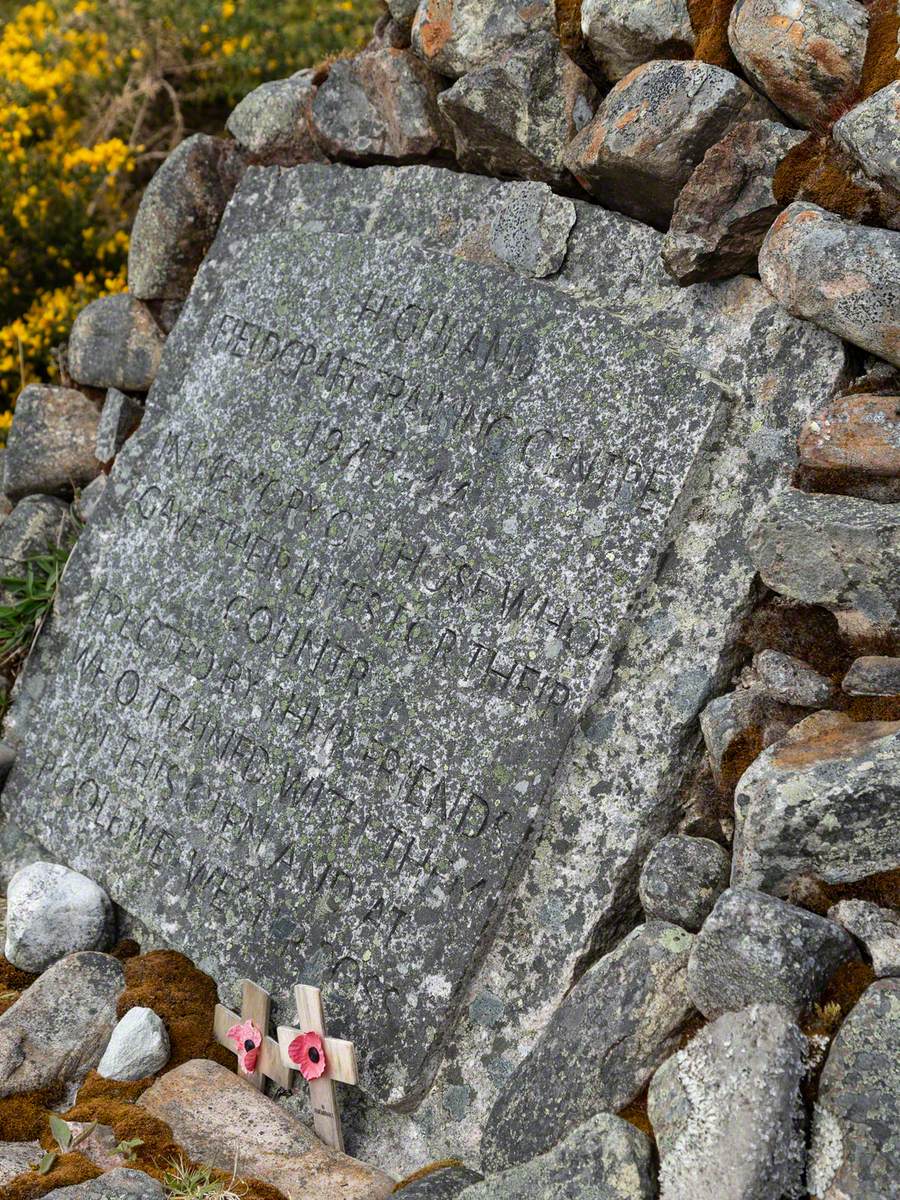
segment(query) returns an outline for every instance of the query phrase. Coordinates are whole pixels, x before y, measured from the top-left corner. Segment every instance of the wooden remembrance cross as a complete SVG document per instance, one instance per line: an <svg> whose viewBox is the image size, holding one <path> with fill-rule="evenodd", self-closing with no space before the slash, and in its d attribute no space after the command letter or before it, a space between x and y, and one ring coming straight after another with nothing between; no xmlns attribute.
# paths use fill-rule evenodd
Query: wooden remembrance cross
<svg viewBox="0 0 900 1200"><path fill-rule="evenodd" d="M228 1036L228 1031L243 1022L252 1021L263 1036L254 1072L246 1072L238 1062L238 1074L259 1091L264 1090L266 1078L270 1079L286 1090L291 1090L294 1072L283 1064L278 1043L267 1035L271 1005L271 999L268 993L250 980L244 979L242 983L242 1000L240 1016L221 1004L216 1005L214 1016L214 1034L216 1042L236 1054L238 1049L234 1040Z"/></svg>

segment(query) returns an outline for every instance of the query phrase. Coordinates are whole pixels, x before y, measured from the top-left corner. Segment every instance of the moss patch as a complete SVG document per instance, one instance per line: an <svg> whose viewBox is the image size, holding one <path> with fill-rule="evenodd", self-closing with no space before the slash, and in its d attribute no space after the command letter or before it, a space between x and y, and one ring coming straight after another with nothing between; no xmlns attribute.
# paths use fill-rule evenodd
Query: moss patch
<svg viewBox="0 0 900 1200"><path fill-rule="evenodd" d="M735 0L688 0L688 10L695 37L695 60L726 68L740 75L740 67L733 55L728 40L728 23Z"/></svg>
<svg viewBox="0 0 900 1200"><path fill-rule="evenodd" d="M19 969L9 962L4 956L0 955L0 991L8 990L21 992L31 985L39 975Z"/></svg>
<svg viewBox="0 0 900 1200"><path fill-rule="evenodd" d="M900 28L900 15L897 10L896 0L876 0L868 6L869 28L861 85L861 97L866 98L900 77L900 64L896 57L898 46L898 32Z"/></svg>
<svg viewBox="0 0 900 1200"><path fill-rule="evenodd" d="M460 1159L451 1158L437 1161L426 1165L397 1183L393 1189L393 1194L399 1193L412 1184L438 1171L447 1169L464 1167L464 1163Z"/></svg>
<svg viewBox="0 0 900 1200"><path fill-rule="evenodd" d="M581 24L581 14L582 0L555 0L555 20L557 32L561 44L566 50L579 49L583 46L583 38Z"/></svg>
<svg viewBox="0 0 900 1200"><path fill-rule="evenodd" d="M845 218L862 223L880 223L889 215L892 202L887 193L874 186L867 187L854 180L855 164L826 136L814 133L788 151L778 166L773 177L773 193L780 204L786 205L798 198L818 205Z"/></svg>
<svg viewBox="0 0 900 1200"><path fill-rule="evenodd" d="M38 1140L48 1127L47 1122L47 1111L62 1099L65 1089L63 1084L59 1083L45 1088L0 1100L0 1141L9 1141L16 1142Z"/></svg>
<svg viewBox="0 0 900 1200"><path fill-rule="evenodd" d="M6 1184L3 1193L3 1200L35 1200L59 1188L71 1186L99 1177L103 1172L79 1153L72 1153L60 1156L53 1168L45 1176L33 1171L22 1173Z"/></svg>
<svg viewBox="0 0 900 1200"><path fill-rule="evenodd" d="M645 1134L655 1145L655 1135L648 1113L648 1105L649 1083L636 1099L616 1114L622 1119L631 1124Z"/></svg>

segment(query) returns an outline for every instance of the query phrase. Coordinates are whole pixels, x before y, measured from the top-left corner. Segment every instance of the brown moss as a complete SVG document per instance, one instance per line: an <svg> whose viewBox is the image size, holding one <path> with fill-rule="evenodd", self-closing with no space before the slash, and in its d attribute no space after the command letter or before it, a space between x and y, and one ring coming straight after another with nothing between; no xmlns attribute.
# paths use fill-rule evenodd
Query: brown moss
<svg viewBox="0 0 900 1200"><path fill-rule="evenodd" d="M109 952L111 956L123 962L140 954L140 946L135 940L127 938L119 941Z"/></svg>
<svg viewBox="0 0 900 1200"><path fill-rule="evenodd" d="M20 1174L6 1184L3 1191L3 1200L35 1200L46 1195L59 1188L72 1186L99 1177L103 1172L79 1153L71 1153L60 1156L53 1168L43 1176L31 1171Z"/></svg>
<svg viewBox="0 0 900 1200"><path fill-rule="evenodd" d="M61 1082L45 1088L0 1100L0 1141L11 1141L16 1142L38 1140L47 1127L47 1111L63 1097L66 1088Z"/></svg>
<svg viewBox="0 0 900 1200"><path fill-rule="evenodd" d="M801 604L770 593L755 607L742 631L740 641L751 655L767 649L774 649L801 659L825 676L841 678L852 663L855 653L842 636L836 619L832 613L821 607Z"/></svg>
<svg viewBox="0 0 900 1200"><path fill-rule="evenodd" d="M618 1116L638 1129L647 1136L655 1143L655 1135L648 1113L648 1105L649 1083L642 1091L638 1097L618 1112Z"/></svg>
<svg viewBox="0 0 900 1200"><path fill-rule="evenodd" d="M894 205L892 198L882 189L861 183L854 178L855 164L825 135L814 133L789 150L776 169L773 179L773 193L777 202L785 206L795 200L800 199L816 204L848 219L863 223L881 222L891 215Z"/></svg>
<svg viewBox="0 0 900 1200"><path fill-rule="evenodd" d="M135 1148L133 1166L161 1180L165 1162L179 1156L181 1152L173 1138L170 1127L135 1103L108 1097L100 1097L82 1102L80 1096L76 1105L63 1114L66 1120L86 1123L94 1121L112 1128L118 1141L140 1138L143 1144Z"/></svg>
<svg viewBox="0 0 900 1200"><path fill-rule="evenodd" d="M555 20L557 33L561 44L565 50L579 49L583 44L583 37L581 23L581 14L582 0L555 0Z"/></svg>
<svg viewBox="0 0 900 1200"><path fill-rule="evenodd" d="M861 97L866 98L900 77L900 63L896 58L900 28L900 15L897 10L896 0L876 0L868 6L869 28L861 85Z"/></svg>
<svg viewBox="0 0 900 1200"><path fill-rule="evenodd" d="M6 990L8 991L0 991L0 1015L6 1011L18 1000L22 993L18 991Z"/></svg>
<svg viewBox="0 0 900 1200"><path fill-rule="evenodd" d="M451 1158L439 1160L426 1165L397 1183L393 1189L393 1194L400 1192L412 1184L440 1170L463 1167L464 1163L460 1159Z"/></svg>
<svg viewBox="0 0 900 1200"><path fill-rule="evenodd" d="M78 1092L76 1102L80 1104L103 1099L109 1099L133 1103L155 1081L153 1076L135 1081L120 1081L107 1079L99 1075L96 1070L91 1070Z"/></svg>
<svg viewBox="0 0 900 1200"><path fill-rule="evenodd" d="M695 60L726 68L740 74L740 68L731 51L728 39L728 23L735 0L688 0L688 10L695 37L695 45L694 56Z"/></svg>
<svg viewBox="0 0 900 1200"><path fill-rule="evenodd" d="M38 977L37 975L17 968L0 954L0 992L7 990L21 992L30 986Z"/></svg>

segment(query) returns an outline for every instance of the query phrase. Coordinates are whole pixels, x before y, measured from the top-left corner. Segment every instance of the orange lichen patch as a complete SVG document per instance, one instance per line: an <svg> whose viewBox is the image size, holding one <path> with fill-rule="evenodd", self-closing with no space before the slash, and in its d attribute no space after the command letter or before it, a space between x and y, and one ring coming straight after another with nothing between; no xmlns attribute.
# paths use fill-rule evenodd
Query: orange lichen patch
<svg viewBox="0 0 900 1200"><path fill-rule="evenodd" d="M632 1102L617 1113L620 1118L628 1122L645 1134L655 1143L655 1135L648 1113L648 1103L649 1083Z"/></svg>
<svg viewBox="0 0 900 1200"><path fill-rule="evenodd" d="M32 984L38 978L37 974L18 969L4 957L0 954L0 991L10 990L21 992Z"/></svg>
<svg viewBox="0 0 900 1200"><path fill-rule="evenodd" d="M579 49L583 44L583 37L581 23L581 14L582 0L555 0L555 21L557 33L561 44L566 50Z"/></svg>
<svg viewBox="0 0 900 1200"><path fill-rule="evenodd" d="M836 719L825 728L816 728L806 737L801 730L794 740L786 740L779 744L773 756L773 765L778 768L800 768L858 753L866 745L900 731L900 723L876 721L870 722L855 722L844 716L842 720L835 714Z"/></svg>
<svg viewBox="0 0 900 1200"><path fill-rule="evenodd" d="M900 63L896 58L900 28L900 14L897 10L896 0L876 0L868 6L869 28L860 92L862 99L869 96L900 77Z"/></svg>
<svg viewBox="0 0 900 1200"><path fill-rule="evenodd" d="M0 1141L11 1141L16 1142L37 1140L47 1128L47 1111L63 1097L65 1089L63 1084L59 1083L49 1087L0 1100Z"/></svg>
<svg viewBox="0 0 900 1200"><path fill-rule="evenodd" d="M419 34L422 49L426 57L431 58L436 56L451 37L452 31L453 0L429 0L424 20L419 26Z"/></svg>
<svg viewBox="0 0 900 1200"><path fill-rule="evenodd" d="M54 1166L47 1174L41 1175L34 1171L22 1173L4 1185L3 1200L36 1200L59 1188L72 1186L99 1177L103 1172L79 1153L71 1153L60 1156Z"/></svg>
<svg viewBox="0 0 900 1200"><path fill-rule="evenodd" d="M728 40L728 23L735 0L688 0L688 11L695 37L694 59L722 67L740 73L740 68L731 51Z"/></svg>
<svg viewBox="0 0 900 1200"><path fill-rule="evenodd" d="M400 1192L412 1184L438 1171L453 1168L460 1168L465 1165L461 1160L453 1158L439 1160L426 1165L397 1183L393 1189L393 1194Z"/></svg>

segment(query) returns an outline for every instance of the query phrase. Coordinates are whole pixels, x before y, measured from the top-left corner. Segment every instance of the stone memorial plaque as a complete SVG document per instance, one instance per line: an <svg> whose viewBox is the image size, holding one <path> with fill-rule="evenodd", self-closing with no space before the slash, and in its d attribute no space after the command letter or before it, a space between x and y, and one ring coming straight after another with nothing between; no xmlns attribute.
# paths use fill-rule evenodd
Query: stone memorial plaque
<svg viewBox="0 0 900 1200"><path fill-rule="evenodd" d="M615 651L691 490L692 472L728 404L722 392L648 338L536 281L443 254L295 226L279 211L259 205L250 223L225 222L169 344L143 426L119 457L106 492L68 564L55 615L30 662L15 717L25 742L4 796L6 810L53 853L102 882L121 904L221 979L250 975L285 1001L298 980L324 988L335 1034L358 1044L363 1087L388 1103L412 1103L434 1073L464 990L531 849L546 799L578 718L608 680Z"/></svg>

